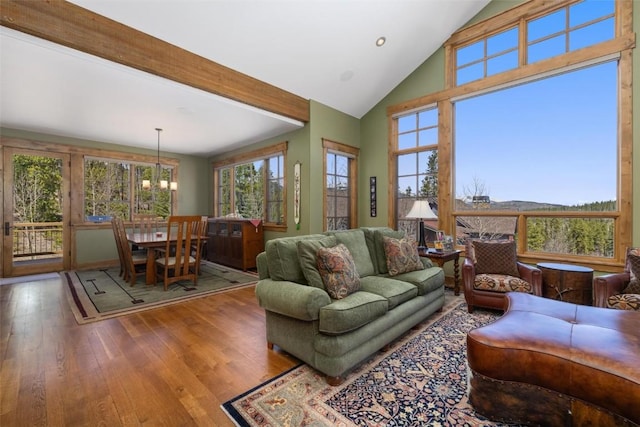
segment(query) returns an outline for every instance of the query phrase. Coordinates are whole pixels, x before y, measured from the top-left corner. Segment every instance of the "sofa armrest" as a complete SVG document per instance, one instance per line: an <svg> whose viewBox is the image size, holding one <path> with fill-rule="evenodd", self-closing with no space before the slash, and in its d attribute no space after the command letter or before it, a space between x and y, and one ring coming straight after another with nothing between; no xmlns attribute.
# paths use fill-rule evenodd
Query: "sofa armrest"
<svg viewBox="0 0 640 427"><path fill-rule="evenodd" d="M520 275L520 278L528 282L532 287L532 291L534 295L538 296L542 296L542 279L541 270L536 267L519 262L517 262L518 271Z"/></svg>
<svg viewBox="0 0 640 427"><path fill-rule="evenodd" d="M259 253L256 258L256 263L258 275L259 280L270 278L269 274L267 258L266 252L262 251L264 252Z"/></svg>
<svg viewBox="0 0 640 427"><path fill-rule="evenodd" d="M434 267L434 265L430 258L420 256L420 260L422 263L425 269L428 269Z"/></svg>
<svg viewBox="0 0 640 427"><path fill-rule="evenodd" d="M297 319L307 321L311 321L318 320L320 308L330 304L331 300L329 296L324 290L314 287L286 281L277 281L270 279L264 279L259 281L256 287L256 294L260 306L266 310Z"/></svg>
<svg viewBox="0 0 640 427"><path fill-rule="evenodd" d="M594 278L593 287L594 306L599 307L606 307L607 300L610 296L621 293L622 291L630 281L630 272L623 272L621 273L615 273L604 275Z"/></svg>

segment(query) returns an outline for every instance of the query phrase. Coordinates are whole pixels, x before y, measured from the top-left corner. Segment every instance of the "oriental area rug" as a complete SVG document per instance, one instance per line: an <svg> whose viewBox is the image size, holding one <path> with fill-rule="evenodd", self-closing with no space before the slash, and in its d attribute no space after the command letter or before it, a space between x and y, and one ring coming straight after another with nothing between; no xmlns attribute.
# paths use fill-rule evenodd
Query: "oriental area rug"
<svg viewBox="0 0 640 427"><path fill-rule="evenodd" d="M200 265L201 271L195 287L192 281L182 281L171 284L166 292L161 281L155 285L145 285L143 275L138 277L136 283L133 287L119 276L120 267L99 270L71 271L61 273L68 300L76 321L80 324L88 323L181 302L186 300L255 284L258 278L256 273L244 272L203 260Z"/></svg>
<svg viewBox="0 0 640 427"><path fill-rule="evenodd" d="M336 387L328 386L323 375L303 364L223 404L222 408L233 421L238 426L421 426L502 426L507 425L489 421L475 412L468 400L468 388L469 372L466 359L466 335L469 330L490 323L499 317L500 313L476 309L472 315L468 313L465 303L457 298L452 306L433 316L417 330L409 333L392 344L390 348L377 354L349 373L344 383Z"/></svg>

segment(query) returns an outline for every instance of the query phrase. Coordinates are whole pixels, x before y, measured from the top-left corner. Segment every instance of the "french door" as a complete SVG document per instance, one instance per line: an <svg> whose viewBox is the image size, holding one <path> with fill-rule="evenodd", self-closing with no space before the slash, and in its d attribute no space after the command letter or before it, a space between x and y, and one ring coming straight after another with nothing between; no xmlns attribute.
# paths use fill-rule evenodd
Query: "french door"
<svg viewBox="0 0 640 427"><path fill-rule="evenodd" d="M2 214L2 254L1 277L9 277L61 271L68 268L70 264L70 253L69 249L70 237L68 225L70 208L69 193L70 171L68 154L48 152L10 147L5 146L0 157L3 165L2 176L3 209Z"/></svg>

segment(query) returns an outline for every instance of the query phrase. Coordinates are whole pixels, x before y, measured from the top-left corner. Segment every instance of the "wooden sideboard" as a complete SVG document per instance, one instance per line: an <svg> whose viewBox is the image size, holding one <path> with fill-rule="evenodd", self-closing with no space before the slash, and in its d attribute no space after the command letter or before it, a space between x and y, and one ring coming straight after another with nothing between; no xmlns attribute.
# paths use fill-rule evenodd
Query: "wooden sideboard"
<svg viewBox="0 0 640 427"><path fill-rule="evenodd" d="M207 234L208 238L207 251L207 258L209 261L225 265L246 271L247 269L256 269L256 258L258 254L264 250L264 246L263 227L261 222L257 227L250 220L246 219L226 218L209 218Z"/></svg>

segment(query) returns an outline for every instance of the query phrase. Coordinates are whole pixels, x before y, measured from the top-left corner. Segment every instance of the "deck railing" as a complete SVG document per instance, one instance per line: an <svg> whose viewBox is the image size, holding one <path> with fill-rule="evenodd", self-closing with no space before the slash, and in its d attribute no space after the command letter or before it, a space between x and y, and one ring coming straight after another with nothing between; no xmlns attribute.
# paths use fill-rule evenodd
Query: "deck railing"
<svg viewBox="0 0 640 427"><path fill-rule="evenodd" d="M32 259L30 260L62 256L62 242L63 222L17 222L13 224L13 257L23 260Z"/></svg>

